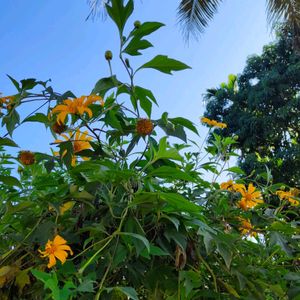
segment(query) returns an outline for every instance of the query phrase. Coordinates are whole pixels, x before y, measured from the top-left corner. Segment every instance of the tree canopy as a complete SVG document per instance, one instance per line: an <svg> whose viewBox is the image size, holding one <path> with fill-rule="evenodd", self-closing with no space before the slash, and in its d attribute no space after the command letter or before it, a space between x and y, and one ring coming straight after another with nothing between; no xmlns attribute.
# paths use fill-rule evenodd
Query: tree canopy
<svg viewBox="0 0 300 300"><path fill-rule="evenodd" d="M206 111L206 116L219 120L228 124L225 134L234 134L238 136L238 142L236 146L241 152L238 163L247 174L265 172L265 166L271 169L275 181L293 185L300 185L300 125L300 55L293 50L292 45L293 41L292 34L281 30L275 43L265 46L261 55L254 55L248 58L246 66L242 73L238 76L230 75L227 83L223 83L217 88L207 90L205 97L207 102Z"/></svg>

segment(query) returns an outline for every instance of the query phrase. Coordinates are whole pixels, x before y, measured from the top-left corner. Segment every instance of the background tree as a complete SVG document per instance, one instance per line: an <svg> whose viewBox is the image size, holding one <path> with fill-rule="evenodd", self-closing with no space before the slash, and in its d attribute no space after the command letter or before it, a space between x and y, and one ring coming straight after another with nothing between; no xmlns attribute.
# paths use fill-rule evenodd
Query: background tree
<svg viewBox="0 0 300 300"><path fill-rule="evenodd" d="M217 88L208 90L204 98L208 101L205 116L219 120L228 124L228 128L222 133L239 135L237 147L242 151L238 162L244 171L249 175L254 169L256 173L265 171L265 165L272 169L275 182L282 182L292 185L300 186L300 135L300 93L300 57L292 48L292 35L284 30L279 35L277 41L273 44L265 46L262 55L257 55L250 57L244 70L238 77L230 75L228 83L223 83Z"/></svg>
<svg viewBox="0 0 300 300"><path fill-rule="evenodd" d="M222 0L180 0L178 8L178 18L181 25L184 36L188 40L191 34L195 37L204 32L209 23L217 12ZM275 24L280 21L286 23L287 27L291 28L295 36L294 42L299 50L300 45L300 0L266 0L266 10L269 24L274 27ZM95 16L101 7L106 7L104 6L112 1L110 0L88 0L91 10L88 17Z"/></svg>

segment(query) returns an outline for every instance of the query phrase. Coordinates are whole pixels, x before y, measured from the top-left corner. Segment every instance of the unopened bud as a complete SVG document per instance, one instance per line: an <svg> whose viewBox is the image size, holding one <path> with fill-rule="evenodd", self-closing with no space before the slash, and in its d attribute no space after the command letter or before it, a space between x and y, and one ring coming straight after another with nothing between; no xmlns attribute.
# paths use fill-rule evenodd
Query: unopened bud
<svg viewBox="0 0 300 300"><path fill-rule="evenodd" d="M134 26L136 30L137 29L140 28L141 24L141 22L137 20L134 22Z"/></svg>
<svg viewBox="0 0 300 300"><path fill-rule="evenodd" d="M110 60L112 60L113 56L112 52L109 50L108 49L105 53L105 59L109 61Z"/></svg>
<svg viewBox="0 0 300 300"><path fill-rule="evenodd" d="M126 57L125 62L127 67L130 68L131 68L129 61L128 57L127 59Z"/></svg>

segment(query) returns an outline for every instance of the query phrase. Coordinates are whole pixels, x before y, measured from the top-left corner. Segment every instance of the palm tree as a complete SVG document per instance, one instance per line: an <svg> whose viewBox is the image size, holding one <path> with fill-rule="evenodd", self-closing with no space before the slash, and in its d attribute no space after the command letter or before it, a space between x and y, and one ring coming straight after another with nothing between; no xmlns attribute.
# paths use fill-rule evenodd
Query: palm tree
<svg viewBox="0 0 300 300"><path fill-rule="evenodd" d="M198 37L206 28L217 12L222 0L180 0L178 8L178 19L182 27L183 34L186 39L189 39L191 35ZM270 25L274 27L275 24L280 21L285 23L295 35L295 41L300 44L300 0L266 0L266 4L267 18ZM104 4L108 3L112 0L88 0L91 10L89 16L95 16L99 10L99 8L104 6Z"/></svg>

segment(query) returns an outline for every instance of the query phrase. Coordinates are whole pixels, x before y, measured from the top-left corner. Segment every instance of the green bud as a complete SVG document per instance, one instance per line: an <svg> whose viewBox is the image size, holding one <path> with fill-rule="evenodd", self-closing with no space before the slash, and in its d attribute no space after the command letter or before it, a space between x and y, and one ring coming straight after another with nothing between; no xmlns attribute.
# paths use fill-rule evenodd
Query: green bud
<svg viewBox="0 0 300 300"><path fill-rule="evenodd" d="M113 56L112 52L109 50L108 49L105 53L105 59L109 61L110 60L112 60Z"/></svg>
<svg viewBox="0 0 300 300"><path fill-rule="evenodd" d="M141 22L137 20L134 22L134 26L136 30L137 29L140 28L141 24Z"/></svg>
<svg viewBox="0 0 300 300"><path fill-rule="evenodd" d="M127 67L130 68L131 68L129 61L128 57L127 59L126 57L125 62Z"/></svg>

